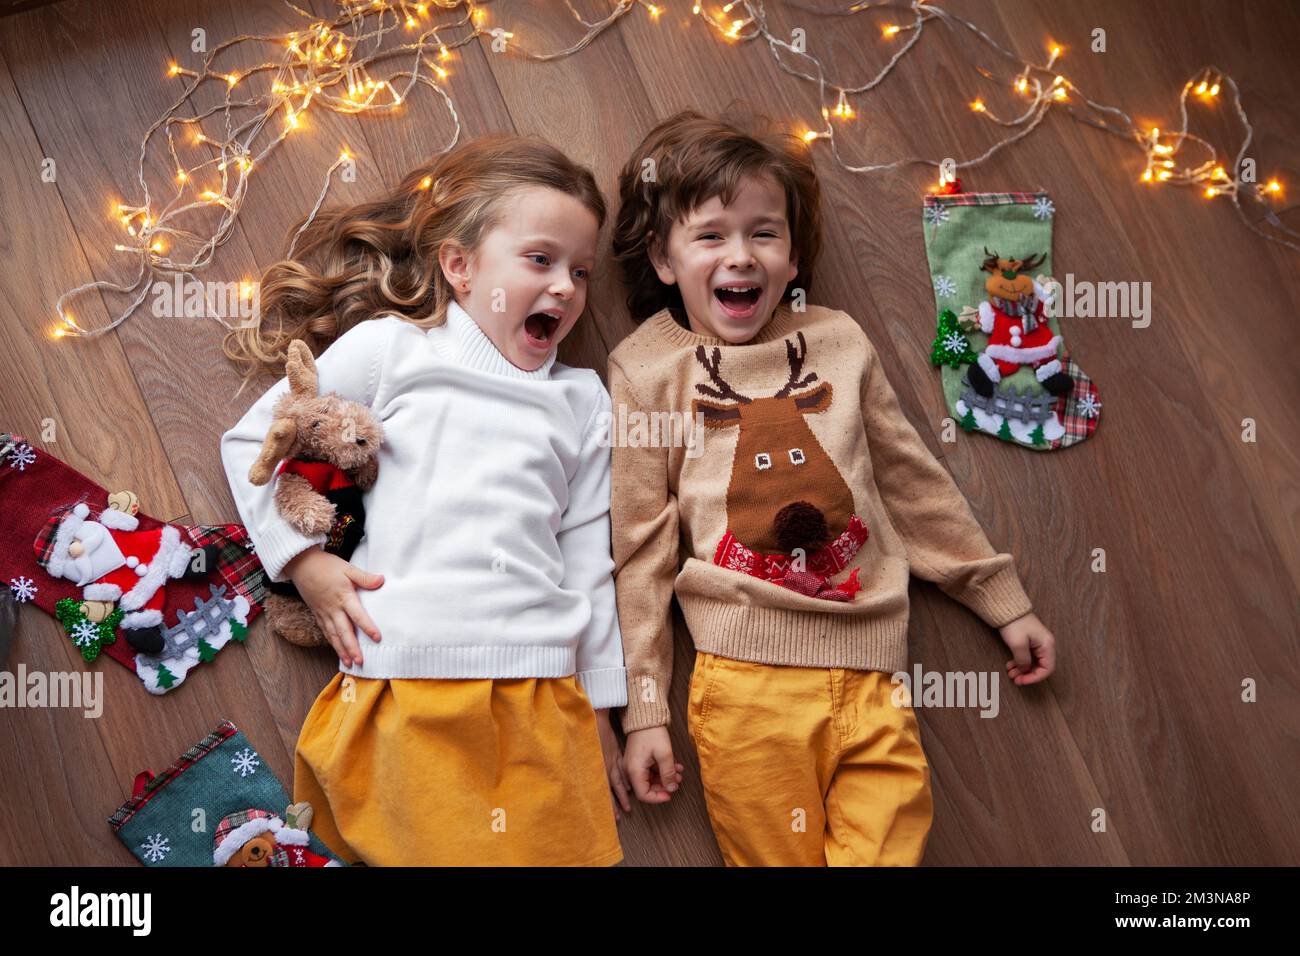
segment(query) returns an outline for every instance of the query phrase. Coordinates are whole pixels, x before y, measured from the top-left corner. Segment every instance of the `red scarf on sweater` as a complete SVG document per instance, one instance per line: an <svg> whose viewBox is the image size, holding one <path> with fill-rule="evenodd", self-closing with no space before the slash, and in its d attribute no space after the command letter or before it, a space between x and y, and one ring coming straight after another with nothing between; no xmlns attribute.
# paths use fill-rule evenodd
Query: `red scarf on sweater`
<svg viewBox="0 0 1300 956"><path fill-rule="evenodd" d="M859 569L854 569L846 581L835 587L828 587L826 580L844 569L868 537L869 531L857 515L852 515L846 529L839 537L806 559L806 570L792 571L793 556L758 552L740 543L730 530L724 535L715 552L714 564L776 583L811 597L837 601L849 601L861 588L858 579Z"/></svg>

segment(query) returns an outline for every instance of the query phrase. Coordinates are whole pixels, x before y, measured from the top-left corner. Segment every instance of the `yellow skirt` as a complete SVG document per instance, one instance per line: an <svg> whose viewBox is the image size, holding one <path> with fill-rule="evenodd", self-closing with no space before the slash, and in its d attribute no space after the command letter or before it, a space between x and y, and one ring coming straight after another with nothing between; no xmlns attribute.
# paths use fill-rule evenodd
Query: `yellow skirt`
<svg viewBox="0 0 1300 956"><path fill-rule="evenodd" d="M929 766L922 748L918 724L909 701L896 706L889 674L883 672L766 665L697 652L689 693L688 730L698 753L708 815L725 862L731 866L915 866L922 861L931 825L933 807Z"/></svg>
<svg viewBox="0 0 1300 956"><path fill-rule="evenodd" d="M593 708L575 677L519 679L364 679L338 673L320 693L305 720L296 749L294 801L310 801L315 813L311 828L343 860L374 865L606 866L623 859Z"/></svg>

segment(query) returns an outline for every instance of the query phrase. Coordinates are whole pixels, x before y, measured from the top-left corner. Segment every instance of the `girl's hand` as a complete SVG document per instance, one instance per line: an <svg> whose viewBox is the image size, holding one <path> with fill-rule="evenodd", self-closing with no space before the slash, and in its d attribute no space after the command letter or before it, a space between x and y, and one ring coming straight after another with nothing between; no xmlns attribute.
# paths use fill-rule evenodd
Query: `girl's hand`
<svg viewBox="0 0 1300 956"><path fill-rule="evenodd" d="M354 629L359 626L375 643L381 639L380 632L361 605L354 590L358 586L373 590L383 584L383 576L361 570L340 557L325 552L317 545L302 552L285 565L284 571L292 580L326 638L344 664L351 666L364 663Z"/></svg>
<svg viewBox="0 0 1300 956"><path fill-rule="evenodd" d="M630 812L629 786L622 765L622 756L617 737L610 722L608 709L595 709L602 753L614 803L614 814L616 822L621 820L620 804L623 812Z"/></svg>
<svg viewBox="0 0 1300 956"><path fill-rule="evenodd" d="M1015 684L1023 686L1044 680L1054 671L1056 657L1054 637L1032 611L999 629L1001 637L1012 653L1014 659L1006 663L1008 674Z"/></svg>
<svg viewBox="0 0 1300 956"><path fill-rule="evenodd" d="M670 800L672 792L677 790L681 782L684 766L674 761L672 747L667 726L656 726L634 731L627 735L627 744L624 755L625 770L638 800L647 803L663 803Z"/></svg>

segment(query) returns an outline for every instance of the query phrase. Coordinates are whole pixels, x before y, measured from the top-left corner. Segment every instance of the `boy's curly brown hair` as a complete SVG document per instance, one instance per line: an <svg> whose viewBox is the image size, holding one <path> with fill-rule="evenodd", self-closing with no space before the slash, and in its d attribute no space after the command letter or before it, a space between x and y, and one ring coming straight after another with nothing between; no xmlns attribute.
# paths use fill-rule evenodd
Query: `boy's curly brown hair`
<svg viewBox="0 0 1300 956"><path fill-rule="evenodd" d="M665 240L673 223L714 197L730 205L744 177L773 176L786 195L786 217L791 231L792 249L798 255L798 273L783 293L783 302L797 289L810 290L821 242L820 187L807 143L797 135L777 128L769 119L748 111L728 112L726 121L688 109L664 120L646 135L618 175L620 205L612 241L612 252L629 292L627 304L633 319L639 322L666 307L681 313L683 306L679 288L661 282L648 255L654 243Z"/></svg>

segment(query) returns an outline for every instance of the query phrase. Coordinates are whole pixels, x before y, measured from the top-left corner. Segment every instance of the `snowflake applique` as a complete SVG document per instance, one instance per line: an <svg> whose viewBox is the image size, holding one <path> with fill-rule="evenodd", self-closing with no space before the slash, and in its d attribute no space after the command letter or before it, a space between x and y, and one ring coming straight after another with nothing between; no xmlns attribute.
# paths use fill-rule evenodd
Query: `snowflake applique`
<svg viewBox="0 0 1300 956"><path fill-rule="evenodd" d="M934 278L934 288L937 295L942 298L952 298L956 293L957 289L954 280L948 276L941 275Z"/></svg>
<svg viewBox="0 0 1300 956"><path fill-rule="evenodd" d="M232 757L233 772L238 773L242 779L255 773L260 761L255 753L249 748L244 748Z"/></svg>
<svg viewBox="0 0 1300 956"><path fill-rule="evenodd" d="M31 579L20 575L10 580L10 587L17 602L20 603L27 603L33 600L39 589L36 587Z"/></svg>
<svg viewBox="0 0 1300 956"><path fill-rule="evenodd" d="M968 344L964 336L956 332L951 332L943 340L942 344L946 352L953 355L964 354Z"/></svg>
<svg viewBox="0 0 1300 956"><path fill-rule="evenodd" d="M17 467L19 471L25 471L25 467L35 462L35 452L28 443L21 443L13 448L9 455L9 463L10 467Z"/></svg>
<svg viewBox="0 0 1300 956"><path fill-rule="evenodd" d="M70 635L74 644L79 647L90 647L99 637L99 628L85 619L75 624Z"/></svg>
<svg viewBox="0 0 1300 956"><path fill-rule="evenodd" d="M169 838L164 838L160 832L147 839L140 847L146 861L156 863L162 861L171 850Z"/></svg>
<svg viewBox="0 0 1300 956"><path fill-rule="evenodd" d="M1095 418L1099 415L1101 404L1093 393L1087 393L1077 401L1076 407L1079 413L1086 418Z"/></svg>
<svg viewBox="0 0 1300 956"><path fill-rule="evenodd" d="M293 850L294 856L294 863L301 864L305 863L305 855L303 849L296 846Z"/></svg>
<svg viewBox="0 0 1300 956"><path fill-rule="evenodd" d="M928 224L935 227L949 220L949 211L945 206L938 204L934 204L926 207L925 212L925 217Z"/></svg>
<svg viewBox="0 0 1300 956"><path fill-rule="evenodd" d="M1054 216L1054 204L1046 197L1040 197L1035 201L1032 212L1035 218L1039 220L1045 220Z"/></svg>

